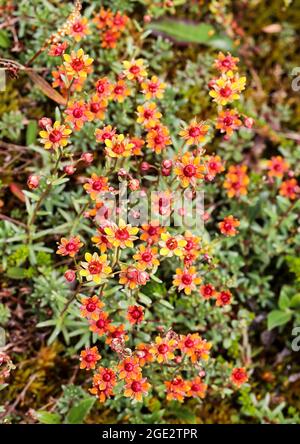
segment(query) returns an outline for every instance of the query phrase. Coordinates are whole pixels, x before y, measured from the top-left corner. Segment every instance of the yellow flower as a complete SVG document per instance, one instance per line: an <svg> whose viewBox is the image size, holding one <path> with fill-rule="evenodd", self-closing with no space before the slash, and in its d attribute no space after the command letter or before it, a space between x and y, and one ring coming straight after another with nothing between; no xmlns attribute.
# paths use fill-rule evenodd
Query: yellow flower
<svg viewBox="0 0 300 444"><path fill-rule="evenodd" d="M136 59L138 60L127 61L123 61L124 70L124 74L127 78L129 80L140 80L143 78L147 77L147 72L144 65L144 60L142 59Z"/></svg>
<svg viewBox="0 0 300 444"><path fill-rule="evenodd" d="M77 78L76 77L86 78L87 74L91 72L91 66L94 60L87 55L85 55L83 49L79 49L76 53L74 50L71 54L63 54L64 60L64 65L66 69L67 75Z"/></svg>
<svg viewBox="0 0 300 444"><path fill-rule="evenodd" d="M235 74L231 71L229 71L225 74L224 74L213 82L212 89L209 93L211 97L213 97L214 101L223 106L227 105L227 104L239 99L240 97L240 92L245 89L246 77L240 77L237 73Z"/></svg>
<svg viewBox="0 0 300 444"><path fill-rule="evenodd" d="M120 219L119 226L115 225L116 224L103 228L106 235L108 242L115 247L126 248L126 247L131 248L133 247L133 241L138 238L136 236L139 230L138 227L133 227L130 225L126 225L124 221Z"/></svg>
<svg viewBox="0 0 300 444"><path fill-rule="evenodd" d="M107 255L105 254L99 256L96 252L92 254L90 253L85 253L85 258L86 262L81 262L80 264L82 268L79 272L80 276L85 277L87 281L92 281L96 283L96 284L100 284L108 275L112 273L112 270L110 266L108 266Z"/></svg>
<svg viewBox="0 0 300 444"><path fill-rule="evenodd" d="M205 172L205 166L200 164L201 160L199 156L194 157L190 152L186 152L183 156L178 158L175 163L174 173L180 181L183 188L187 188L190 184L195 187L197 183L197 179L202 179L204 176L203 172Z"/></svg>
<svg viewBox="0 0 300 444"><path fill-rule="evenodd" d="M55 121L54 126L49 126L44 130L40 131L39 135L41 136L41 143L43 143L45 149L57 149L60 147L65 147L69 142L69 137L72 131L69 127L65 125L61 125L60 121Z"/></svg>
<svg viewBox="0 0 300 444"><path fill-rule="evenodd" d="M160 253L162 256L171 257L174 255L179 257L183 256L184 251L183 250L183 249L186 245L187 241L181 236L172 236L167 232L161 234L161 240L159 243L160 247L161 245Z"/></svg>
<svg viewBox="0 0 300 444"><path fill-rule="evenodd" d="M157 105L153 102L148 102L150 103L145 103L144 105L140 106L137 107L137 116L138 114L137 123L144 125L147 128L151 128L157 124L162 115L157 109Z"/></svg>
<svg viewBox="0 0 300 444"><path fill-rule="evenodd" d="M195 144L195 145L203 142L207 134L209 129L209 125L208 125L204 122L198 122L196 118L194 118L189 124L186 128L179 132L179 135L184 139L185 139L187 144L190 145Z"/></svg>
<svg viewBox="0 0 300 444"><path fill-rule="evenodd" d="M145 99L148 100L156 98L158 99L162 99L166 86L166 84L160 81L157 77L158 76L152 76L151 79L147 80L141 84L142 91L145 95Z"/></svg>
<svg viewBox="0 0 300 444"><path fill-rule="evenodd" d="M106 138L105 143L106 147L105 148L106 153L108 156L113 158L128 157L131 155L134 144L129 142L129 140L122 134L114 136L111 140Z"/></svg>
<svg viewBox="0 0 300 444"><path fill-rule="evenodd" d="M141 245L140 247L139 245L139 250L133 257L137 262L138 269L139 268L143 270L153 268L157 268L160 263L158 259L157 258L158 252L158 248L154 247L153 248L144 246L145 245Z"/></svg>

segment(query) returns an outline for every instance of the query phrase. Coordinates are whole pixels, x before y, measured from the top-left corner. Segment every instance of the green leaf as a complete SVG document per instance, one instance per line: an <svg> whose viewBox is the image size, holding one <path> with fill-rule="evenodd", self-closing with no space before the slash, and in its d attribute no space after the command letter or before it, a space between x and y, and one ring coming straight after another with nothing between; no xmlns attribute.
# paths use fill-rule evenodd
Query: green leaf
<svg viewBox="0 0 300 444"><path fill-rule="evenodd" d="M270 330L276 327L286 324L291 319L292 315L291 313L278 310L272 310L268 315L268 330Z"/></svg>
<svg viewBox="0 0 300 444"><path fill-rule="evenodd" d="M295 308L300 308L300 293L296 294L292 297L292 298L290 302L290 307Z"/></svg>
<svg viewBox="0 0 300 444"><path fill-rule="evenodd" d="M76 406L72 407L67 416L66 421L69 424L82 424L85 418L93 406L95 402L95 398L90 397L90 398L85 399L77 404Z"/></svg>
<svg viewBox="0 0 300 444"><path fill-rule="evenodd" d="M180 21L167 19L149 24L148 29L160 32L174 39L179 42L194 43L202 44L226 51L233 51L233 42L229 37L216 34L213 26L205 23L197 24L187 23Z"/></svg>
<svg viewBox="0 0 300 444"><path fill-rule="evenodd" d="M57 413L52 413L45 411L36 411L35 414L36 417L39 422L43 424L60 424L61 422L61 418L59 414Z"/></svg>
<svg viewBox="0 0 300 444"><path fill-rule="evenodd" d="M6 274L7 274L8 277L12 279L24 279L26 276L26 270L25 268L17 267L12 267L8 269Z"/></svg>
<svg viewBox="0 0 300 444"><path fill-rule="evenodd" d="M27 146L35 143L37 138L37 131L38 129L36 120L31 120L33 121L30 121L27 127L26 134L26 142Z"/></svg>
<svg viewBox="0 0 300 444"><path fill-rule="evenodd" d="M10 40L8 34L9 33L5 30L0 30L0 47L6 49L10 47Z"/></svg>
<svg viewBox="0 0 300 444"><path fill-rule="evenodd" d="M283 310L284 310L290 306L290 300L288 296L285 292L281 291L278 304L280 309Z"/></svg>

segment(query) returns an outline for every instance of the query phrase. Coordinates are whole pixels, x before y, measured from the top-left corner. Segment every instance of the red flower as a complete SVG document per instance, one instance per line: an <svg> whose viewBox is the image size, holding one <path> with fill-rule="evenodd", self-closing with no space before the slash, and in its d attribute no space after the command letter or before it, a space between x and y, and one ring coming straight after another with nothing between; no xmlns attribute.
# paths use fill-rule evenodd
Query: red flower
<svg viewBox="0 0 300 444"><path fill-rule="evenodd" d="M223 221L218 224L220 230L222 234L223 234L226 236L233 236L237 234L236 226L237 228L240 224L239 220L234 218L231 214L230 216L225 217Z"/></svg>
<svg viewBox="0 0 300 444"><path fill-rule="evenodd" d="M248 376L245 368L234 368L232 371L231 376L231 380L235 386L241 387L244 383L248 381Z"/></svg>
<svg viewBox="0 0 300 444"><path fill-rule="evenodd" d="M300 188L298 184L296 179L292 178L294 179L290 179L283 182L282 183L280 187L280 195L288 198L291 200L295 200L300 191Z"/></svg>
<svg viewBox="0 0 300 444"><path fill-rule="evenodd" d="M85 349L86 350L81 351L80 358L80 369L84 369L88 370L95 369L98 360L102 359L101 358L100 354L98 353L98 349L95 345L94 347Z"/></svg>
<svg viewBox="0 0 300 444"><path fill-rule="evenodd" d="M216 291L214 287L210 284L205 284L200 287L200 292L204 299L208 299L214 297L216 293Z"/></svg>
<svg viewBox="0 0 300 444"><path fill-rule="evenodd" d="M117 384L116 377L116 373L112 370L108 368L100 367L96 373L93 378L93 387L89 391L98 397L100 402L104 402L109 397L113 395L113 387Z"/></svg>
<svg viewBox="0 0 300 444"><path fill-rule="evenodd" d="M82 304L80 308L80 313L82 317L89 319L97 319L100 311L104 306L104 304L95 294L94 296L87 298L83 298L82 300Z"/></svg>
<svg viewBox="0 0 300 444"><path fill-rule="evenodd" d="M222 291L217 295L216 306L223 306L228 305L230 304L232 299L232 295L230 291L228 290L224 291Z"/></svg>
<svg viewBox="0 0 300 444"><path fill-rule="evenodd" d="M71 237L69 240L65 238L61 238L59 246L56 252L58 254L63 256L67 256L74 257L82 246L83 246L83 244L78 236L74 237Z"/></svg>
<svg viewBox="0 0 300 444"><path fill-rule="evenodd" d="M127 317L130 323L133 324L139 324L143 321L144 317L144 311L143 307L135 305L133 306L129 306L128 308Z"/></svg>
<svg viewBox="0 0 300 444"><path fill-rule="evenodd" d="M101 336L108 333L110 328L111 319L109 319L109 316L107 312L103 311L100 311L102 312L98 313L96 319L94 317L90 325L90 330L95 333Z"/></svg>

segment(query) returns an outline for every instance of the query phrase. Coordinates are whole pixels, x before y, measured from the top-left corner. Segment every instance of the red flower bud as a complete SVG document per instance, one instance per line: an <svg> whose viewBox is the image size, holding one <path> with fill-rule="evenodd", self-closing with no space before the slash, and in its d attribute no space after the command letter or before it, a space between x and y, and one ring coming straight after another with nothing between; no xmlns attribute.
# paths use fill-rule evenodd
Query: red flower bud
<svg viewBox="0 0 300 444"><path fill-rule="evenodd" d="M81 160L89 164L93 162L94 158L93 154L89 152L87 152L82 154L80 160Z"/></svg>
<svg viewBox="0 0 300 444"><path fill-rule="evenodd" d="M168 159L164 160L162 163L162 167L165 169L171 169L172 167L172 160Z"/></svg>
<svg viewBox="0 0 300 444"><path fill-rule="evenodd" d="M170 176L171 172L171 170L166 168L163 168L161 172L163 176Z"/></svg>
<svg viewBox="0 0 300 444"><path fill-rule="evenodd" d="M142 162L140 166L140 170L143 172L145 172L150 171L148 170L152 167L151 166L148 162Z"/></svg>
<svg viewBox="0 0 300 444"><path fill-rule="evenodd" d="M73 175L75 173L76 169L73 165L68 165L64 167L64 172L68 175Z"/></svg>
<svg viewBox="0 0 300 444"><path fill-rule="evenodd" d="M67 270L64 274L65 279L69 282L73 282L75 280L76 276L76 274L74 270L68 269L70 270Z"/></svg>
<svg viewBox="0 0 300 444"><path fill-rule="evenodd" d="M42 117L44 118L41 118L38 122L39 127L44 130L46 130L47 127L52 125L52 119L46 117Z"/></svg>
<svg viewBox="0 0 300 444"><path fill-rule="evenodd" d="M36 189L39 185L40 177L37 175L30 175L27 180L27 185L29 189Z"/></svg>

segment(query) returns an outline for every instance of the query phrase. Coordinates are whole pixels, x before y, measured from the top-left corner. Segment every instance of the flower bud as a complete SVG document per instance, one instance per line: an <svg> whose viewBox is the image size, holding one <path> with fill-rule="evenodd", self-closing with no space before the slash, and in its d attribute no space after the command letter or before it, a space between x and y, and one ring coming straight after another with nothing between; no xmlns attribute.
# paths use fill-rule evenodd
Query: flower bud
<svg viewBox="0 0 300 444"><path fill-rule="evenodd" d="M65 279L69 282L73 282L75 280L76 276L76 274L74 270L68 269L70 270L67 270L64 274Z"/></svg>
<svg viewBox="0 0 300 444"><path fill-rule="evenodd" d="M170 169L172 168L172 164L173 164L172 160L168 159L167 159L163 161L162 164L162 168L166 169Z"/></svg>
<svg viewBox="0 0 300 444"><path fill-rule="evenodd" d="M81 154L80 160L84 161L85 163L89 164L93 162L94 158L93 154L89 152L88 152Z"/></svg>
<svg viewBox="0 0 300 444"><path fill-rule="evenodd" d="M166 168L163 168L161 172L163 176L170 176L171 172L171 170Z"/></svg>
<svg viewBox="0 0 300 444"><path fill-rule="evenodd" d="M75 173L76 169L73 165L68 165L64 167L64 170L65 174L69 175L73 175Z"/></svg>
<svg viewBox="0 0 300 444"><path fill-rule="evenodd" d="M244 121L245 126L250 129L252 128L254 123L254 119L250 117L246 117Z"/></svg>
<svg viewBox="0 0 300 444"><path fill-rule="evenodd" d="M29 189L35 189L39 186L40 176L36 175L30 175L27 180L27 185Z"/></svg>
<svg viewBox="0 0 300 444"><path fill-rule="evenodd" d="M46 117L42 117L44 118L41 118L38 122L39 127L44 130L46 130L47 127L52 125L52 119Z"/></svg>
<svg viewBox="0 0 300 444"><path fill-rule="evenodd" d="M151 166L148 162L142 162L140 166L140 170L143 172L146 172L150 170Z"/></svg>

